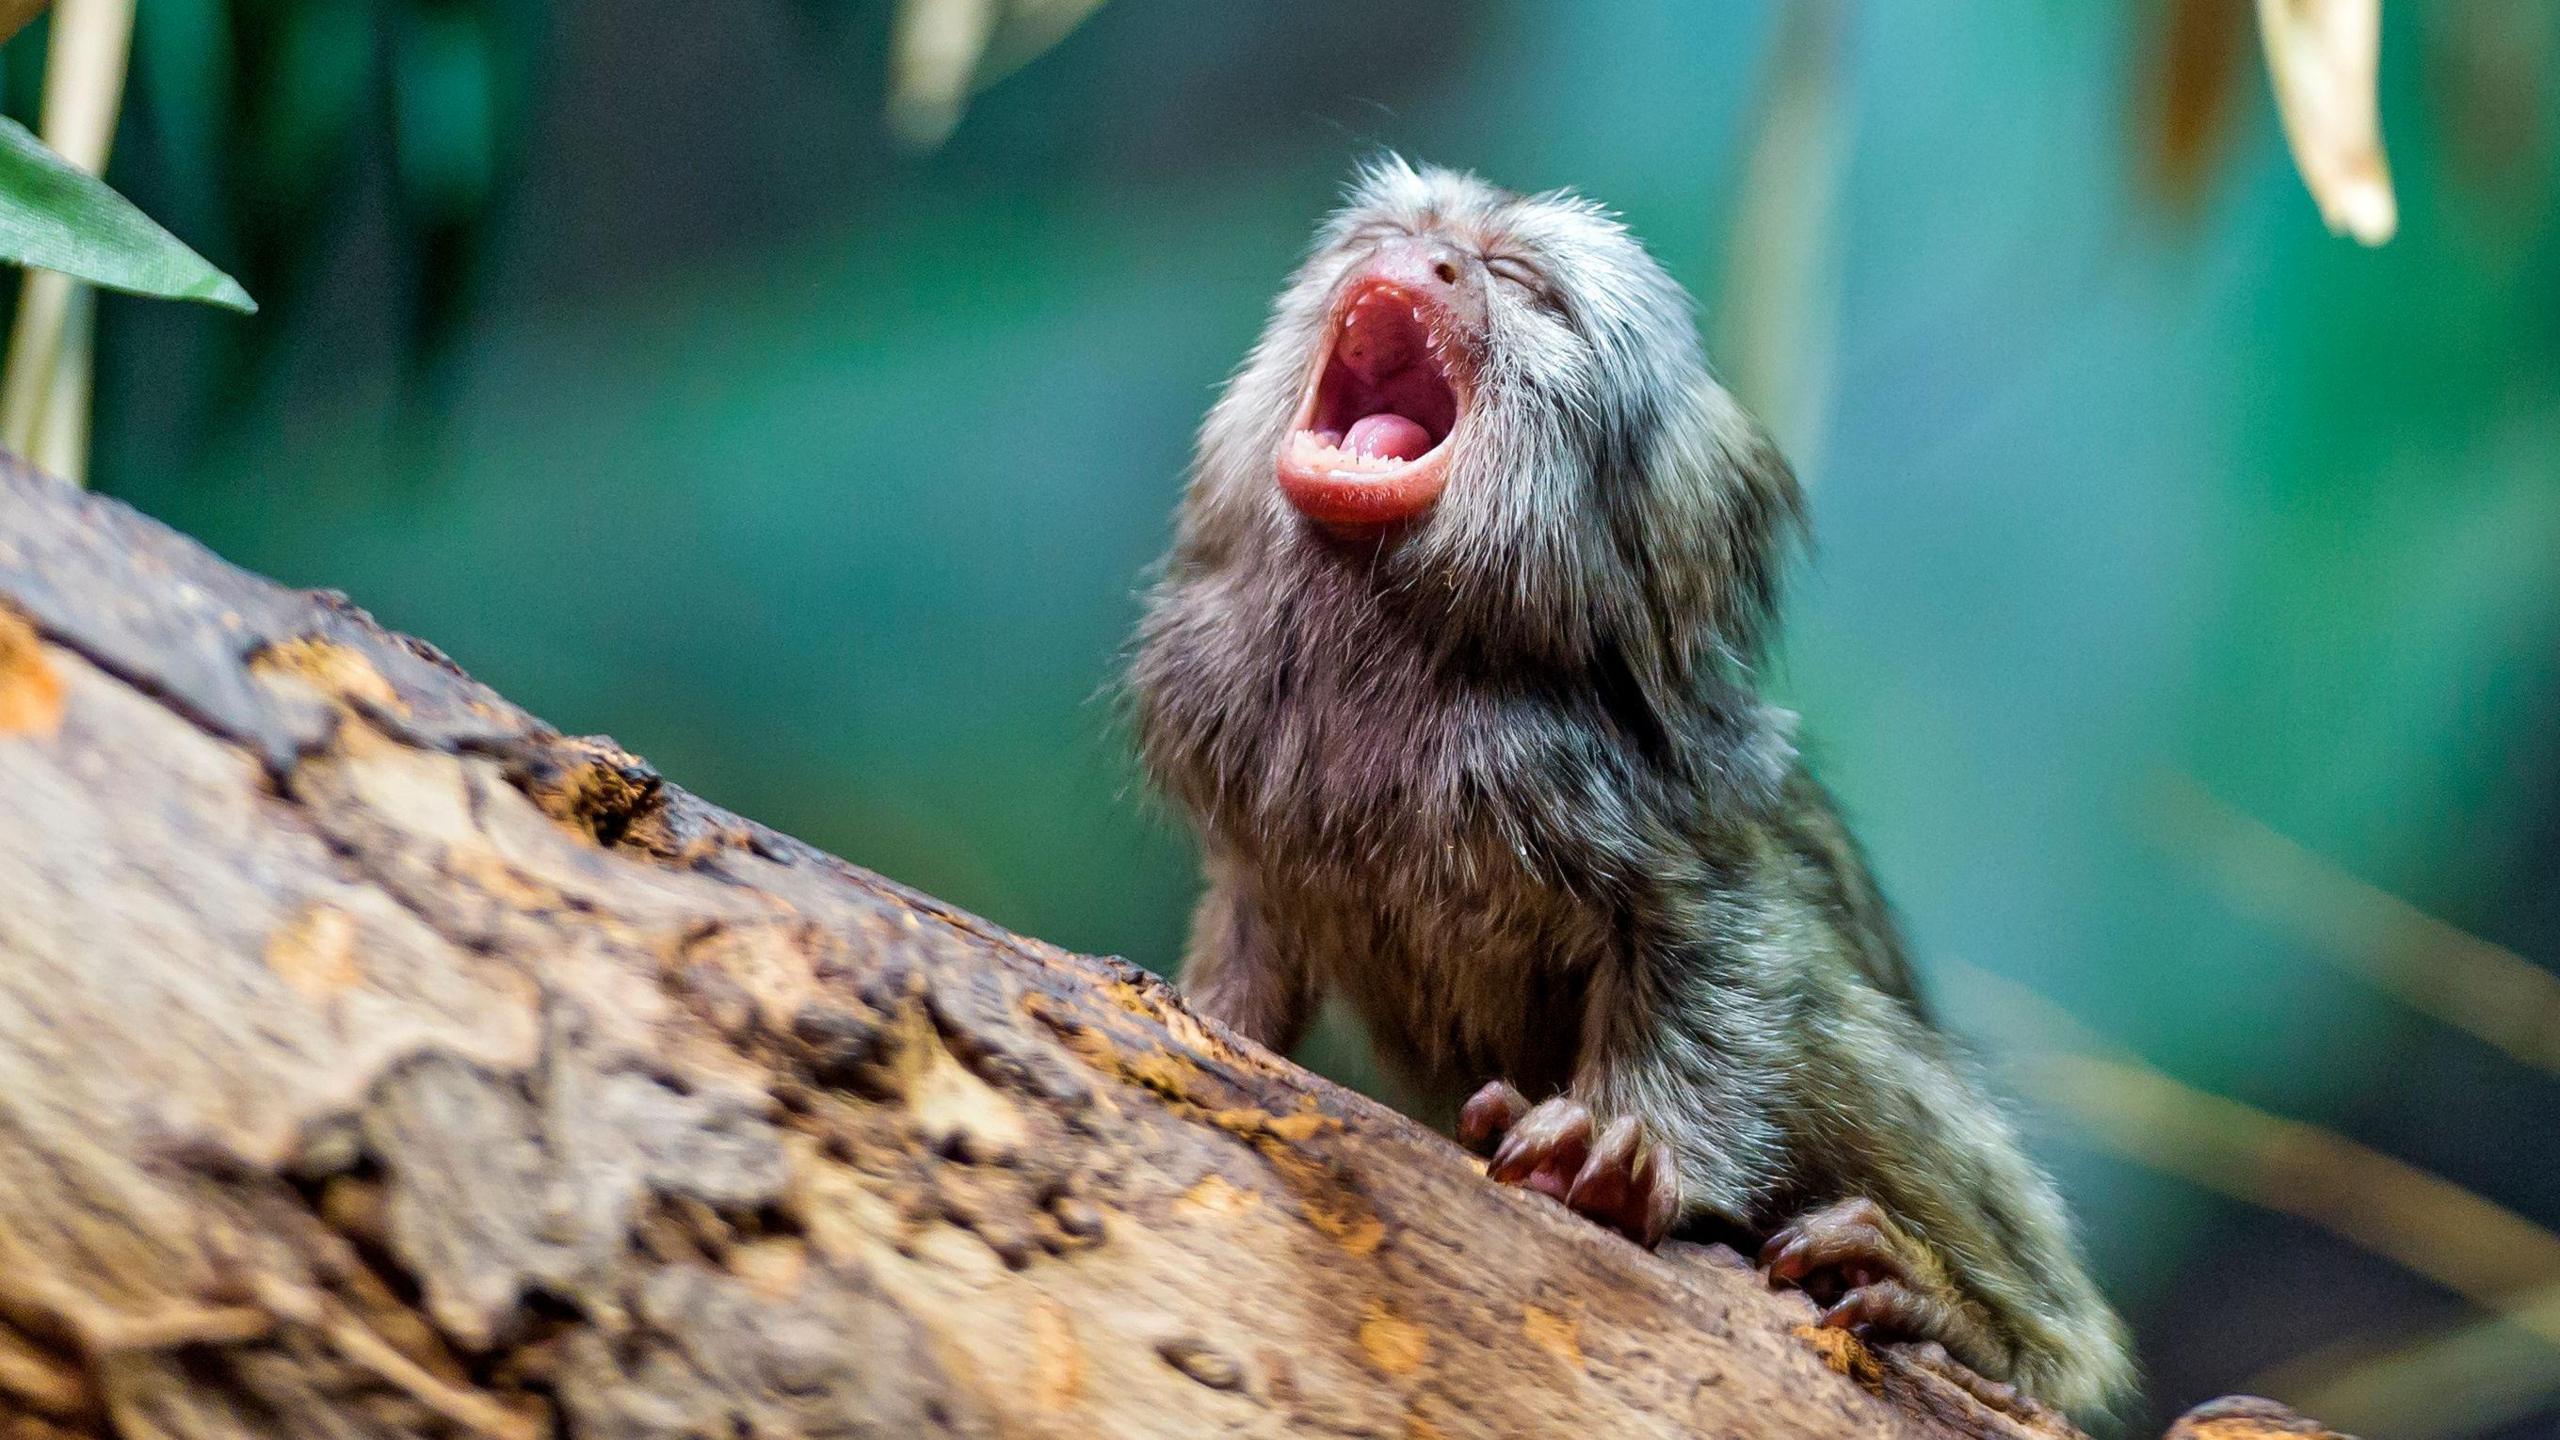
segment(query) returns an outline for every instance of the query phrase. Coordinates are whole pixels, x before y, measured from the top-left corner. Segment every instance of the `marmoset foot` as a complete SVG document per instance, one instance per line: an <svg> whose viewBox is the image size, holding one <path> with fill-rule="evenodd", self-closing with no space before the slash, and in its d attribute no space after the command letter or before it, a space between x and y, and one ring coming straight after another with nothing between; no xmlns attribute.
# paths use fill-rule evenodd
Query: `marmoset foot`
<svg viewBox="0 0 2560 1440"><path fill-rule="evenodd" d="M1872 1199L1855 1197L1801 1215L1769 1237L1761 1249L1760 1264L1774 1282L1794 1284L1823 1306L1822 1325L1855 1331L1874 1343L1903 1343L1906 1353L1996 1410L2025 1416L2043 1409L2011 1385L1988 1378L1958 1356L1980 1333L1976 1322L1947 1290L1935 1262Z"/></svg>
<svg viewBox="0 0 2560 1440"><path fill-rule="evenodd" d="M1584 1104L1562 1095L1533 1106L1511 1085L1497 1080L1483 1087L1462 1110L1458 1137L1470 1148L1490 1155L1489 1176L1498 1182L1522 1186L1556 1198L1572 1209L1649 1247L1659 1244L1676 1217L1679 1200L1677 1178L1667 1149L1651 1137L1636 1116L1621 1116L1602 1127Z"/></svg>

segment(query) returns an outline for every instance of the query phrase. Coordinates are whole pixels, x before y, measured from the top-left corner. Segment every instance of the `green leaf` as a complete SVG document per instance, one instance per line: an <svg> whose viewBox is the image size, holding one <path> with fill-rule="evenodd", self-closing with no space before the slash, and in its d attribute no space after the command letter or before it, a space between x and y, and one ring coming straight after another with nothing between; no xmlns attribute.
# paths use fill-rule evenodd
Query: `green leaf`
<svg viewBox="0 0 2560 1440"><path fill-rule="evenodd" d="M258 307L240 285L175 238L97 178L69 164L18 123L0 117L0 260L63 272L107 288L154 297L203 301L247 313Z"/></svg>

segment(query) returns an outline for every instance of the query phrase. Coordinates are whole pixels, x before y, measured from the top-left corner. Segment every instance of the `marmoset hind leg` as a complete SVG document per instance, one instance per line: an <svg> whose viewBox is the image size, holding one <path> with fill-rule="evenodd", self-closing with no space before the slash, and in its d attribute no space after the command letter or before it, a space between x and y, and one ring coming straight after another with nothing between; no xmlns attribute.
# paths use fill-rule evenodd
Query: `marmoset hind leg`
<svg viewBox="0 0 2560 1440"><path fill-rule="evenodd" d="M2066 1211L2050 1179L2025 1156L2004 1114L1986 1101L1945 1042L1903 1003L1852 981L1821 1033L1810 1065L1802 1204L1769 1238L1760 1259L1774 1280L1800 1285L1826 1304L1825 1323L1887 1339L1935 1342L1962 1365L2070 1410L2086 1411L2121 1393L2132 1377L2128 1339L2079 1260Z"/></svg>
<svg viewBox="0 0 2560 1440"><path fill-rule="evenodd" d="M1962 1083L1939 1061L1905 1052L1883 1068L1914 1067L1918 1078L1890 1073L1881 1085L1845 1085L1835 1102L1865 1109L1807 1155L1821 1170L1784 1186L1799 1207L1785 1213L1774 1166L1753 1166L1771 1155L1764 1127L1740 1125L1741 1147L1721 1146L1711 1128L1695 1122L1721 1077L1691 1069L1658 1050L1615 1054L1579 1072L1568 1092L1533 1105L1506 1083L1492 1081L1468 1103L1460 1139L1492 1157L1491 1177L1541 1191L1646 1245L1707 1220L1768 1234L1759 1258L1772 1280L1802 1287L1823 1306L1822 1324L1926 1348L1955 1381L1996 1407L2020 1409L2019 1387L2071 1410L2100 1405L2129 1378L2125 1337L2069 1250L2067 1223L2050 1182L2019 1154L2004 1125L1967 1095L1962 1108L1922 1111L1949 1098L1931 1091ZM1822 1150L1844 1142L1856 1153L1827 1155Z"/></svg>
<svg viewBox="0 0 2560 1440"><path fill-rule="evenodd" d="M1281 953L1259 912L1248 880L1222 856L1211 856L1207 868L1209 883L1196 909L1190 939L1180 971L1181 990L1192 1009L1223 1022L1238 1033L1284 1056L1302 1039L1318 1001L1315 982L1304 965Z"/></svg>
<svg viewBox="0 0 2560 1440"><path fill-rule="evenodd" d="M1768 1237L1761 1258L1773 1279L1803 1287L1825 1305L1825 1323L1883 1339L1939 1346L1951 1361L1985 1379L1969 1387L1990 1401L2014 1400L1997 1382L2011 1382L2068 1409L2098 1406L2130 1377L2126 1337L2080 1265L2060 1198L1910 996L1908 974L1854 857L1813 832L1758 851L1754 863L1728 872L1735 886L1698 904L1719 944L1661 945L1597 976L1586 1002L1583 1047L1567 1092L1534 1105L1498 1080L1469 1103L1460 1138L1493 1155L1492 1177L1537 1188L1646 1244L1711 1219Z"/></svg>

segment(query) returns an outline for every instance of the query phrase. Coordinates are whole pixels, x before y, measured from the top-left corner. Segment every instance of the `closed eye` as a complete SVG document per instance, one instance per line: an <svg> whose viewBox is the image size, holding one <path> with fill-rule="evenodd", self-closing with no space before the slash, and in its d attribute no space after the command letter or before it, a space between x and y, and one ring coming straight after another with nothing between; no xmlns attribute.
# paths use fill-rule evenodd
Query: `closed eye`
<svg viewBox="0 0 2560 1440"><path fill-rule="evenodd" d="M1541 308L1561 316L1565 312L1561 299L1545 275L1534 264L1518 256L1506 254L1490 254L1483 259L1488 271L1497 279L1521 290L1530 301Z"/></svg>

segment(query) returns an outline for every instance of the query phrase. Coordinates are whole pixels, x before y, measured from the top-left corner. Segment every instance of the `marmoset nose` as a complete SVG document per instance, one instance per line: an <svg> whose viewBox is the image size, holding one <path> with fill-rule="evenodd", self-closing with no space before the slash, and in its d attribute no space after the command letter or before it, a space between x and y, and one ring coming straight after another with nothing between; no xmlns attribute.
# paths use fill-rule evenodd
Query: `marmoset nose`
<svg viewBox="0 0 2560 1440"><path fill-rule="evenodd" d="M1370 278L1391 282L1419 299L1442 306L1460 326L1472 329L1482 323L1486 303L1484 269L1475 255L1453 243L1430 236L1399 236L1380 243L1366 272Z"/></svg>

